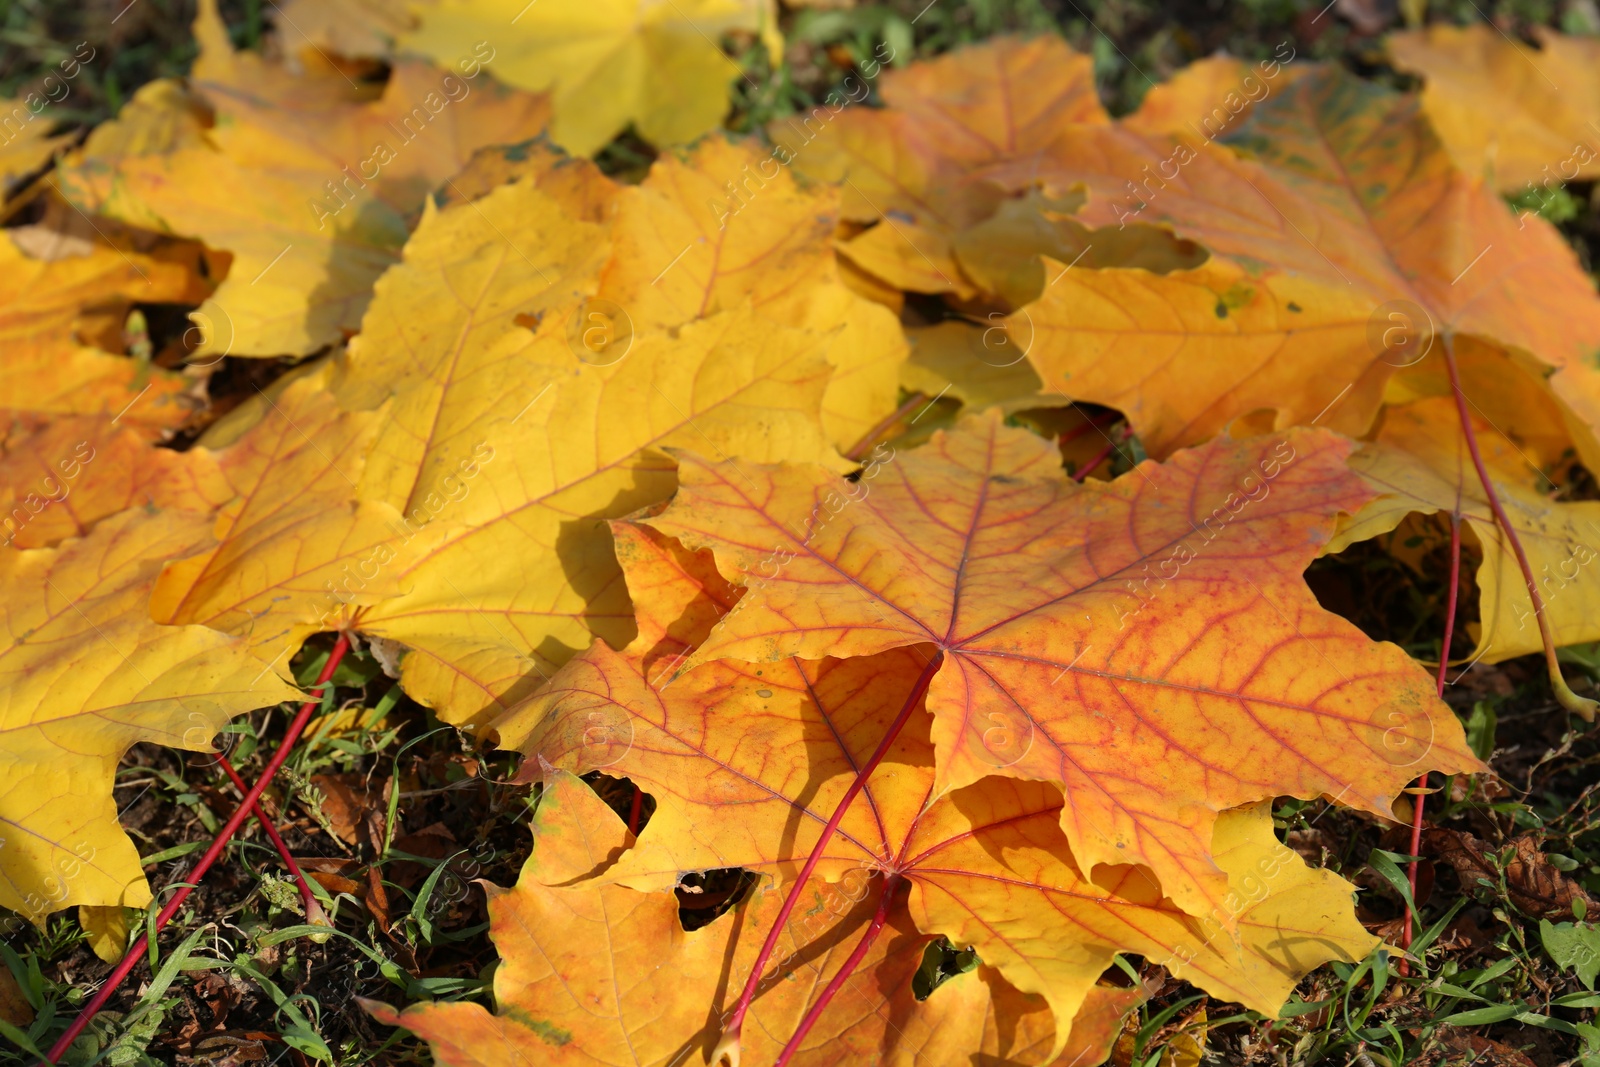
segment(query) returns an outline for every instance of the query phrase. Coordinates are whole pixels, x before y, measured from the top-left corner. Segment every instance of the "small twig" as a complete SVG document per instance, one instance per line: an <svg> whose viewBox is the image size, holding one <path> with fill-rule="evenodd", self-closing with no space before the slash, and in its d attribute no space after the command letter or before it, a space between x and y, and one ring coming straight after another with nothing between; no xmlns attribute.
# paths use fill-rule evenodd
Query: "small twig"
<svg viewBox="0 0 1600 1067"><path fill-rule="evenodd" d="M717 1065L725 1055L737 1067L742 1023L761 980L761 975L770 958L806 883L847 810L884 757L926 692L943 658L942 650L929 661L919 676L896 718L869 759L860 769L821 832L805 864L789 890L751 969L744 989L724 1028L723 1034L712 1054L710 1062Z"/></svg>
<svg viewBox="0 0 1600 1067"><path fill-rule="evenodd" d="M184 878L185 882L156 916L154 925L157 933L166 925L197 886L199 881L222 854L227 844L243 823L283 763L321 701L320 696L305 702L289 725L284 738L241 804L215 836L205 853ZM148 935L141 935L67 1030L46 1054L46 1062L54 1065L115 993L127 976L149 951ZM341 632L313 689L321 689L326 686L349 646L348 636Z"/></svg>

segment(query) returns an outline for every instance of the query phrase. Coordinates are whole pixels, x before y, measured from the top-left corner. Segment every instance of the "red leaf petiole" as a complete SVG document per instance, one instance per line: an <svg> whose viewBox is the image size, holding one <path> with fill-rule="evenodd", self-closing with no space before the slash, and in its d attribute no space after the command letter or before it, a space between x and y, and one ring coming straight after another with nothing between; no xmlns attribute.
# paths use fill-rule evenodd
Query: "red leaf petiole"
<svg viewBox="0 0 1600 1067"><path fill-rule="evenodd" d="M216 835L207 850L183 879L187 884L177 890L155 919L155 928L158 933L170 920L224 850L227 844L243 823L287 757L322 700L319 696L305 702L291 721L283 739L264 769L255 785L248 790L243 801ZM64 1034L52 1046L44 1059L53 1066L115 993L131 971L145 956L149 948L147 935L141 935ZM341 632L313 689L320 689L326 685L349 647L349 635Z"/></svg>
<svg viewBox="0 0 1600 1067"><path fill-rule="evenodd" d="M1501 503L1484 464L1468 410L1468 402L1463 391L1451 340L1446 334L1442 337L1444 356L1465 440L1477 474L1499 528L1513 550L1521 570L1539 628L1551 684L1557 701L1565 708L1588 722L1594 722L1597 703L1574 693L1566 683L1559 667L1553 634L1544 610L1545 605L1524 548Z"/></svg>
<svg viewBox="0 0 1600 1067"><path fill-rule="evenodd" d="M327 919L306 878L281 837L274 824L257 800L250 805L250 810L260 823L298 885L303 901L307 923L314 925L327 925ZM224 753L219 753L217 757L221 767L242 795L249 795L249 789Z"/></svg>
<svg viewBox="0 0 1600 1067"><path fill-rule="evenodd" d="M892 899L900 881L899 874L889 874L885 879L878 906L871 922L852 953L815 1001L780 1054L774 1067L785 1067L806 1035L842 986L855 971L884 926Z"/></svg>
<svg viewBox="0 0 1600 1067"><path fill-rule="evenodd" d="M1437 694L1442 699L1445 686L1458 599L1461 559L1460 502L1458 497L1457 506L1450 516L1451 540L1449 578L1446 612L1436 683ZM1419 856L1428 775L1425 771L1418 781L1418 788L1415 794L1410 855ZM1407 908L1403 920L1402 947L1409 950L1413 937L1412 908ZM1413 903L1417 899L1418 861L1408 864L1407 877ZM1398 961L1398 971L1403 976L1409 975L1409 962L1403 958Z"/></svg>
<svg viewBox="0 0 1600 1067"><path fill-rule="evenodd" d="M918 678L899 713L870 758L860 769L821 832L805 864L787 893L784 901L751 968L746 984L724 1027L723 1034L712 1054L710 1062L717 1065L725 1056L732 1067L739 1067L739 1041L743 1020L760 983L762 975L805 885L846 812L904 727L926 692L943 659L941 650L929 660ZM810 1023L803 1022L798 1040ZM858 952L865 953L865 947L858 947ZM891 875L886 884L897 876Z"/></svg>

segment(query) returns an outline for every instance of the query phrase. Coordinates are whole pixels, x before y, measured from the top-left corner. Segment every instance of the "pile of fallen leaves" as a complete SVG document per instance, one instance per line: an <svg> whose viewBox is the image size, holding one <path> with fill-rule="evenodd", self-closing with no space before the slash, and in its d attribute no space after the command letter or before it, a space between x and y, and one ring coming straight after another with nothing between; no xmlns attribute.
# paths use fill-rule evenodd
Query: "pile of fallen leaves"
<svg viewBox="0 0 1600 1067"><path fill-rule="evenodd" d="M289 666L313 634L340 633L323 678L354 641L439 720L522 757L515 779L538 787L531 856L514 888L489 887L495 1012L474 1003L367 1004L375 1018L426 1038L440 1063L1101 1063L1159 968L1219 999L1275 1017L1301 978L1327 961L1363 961L1380 942L1357 918L1352 885L1279 842L1274 798L1322 799L1387 820L1410 818L1413 781L1485 771L1428 665L1321 606L1302 576L1315 559L1370 539L1407 568L1441 539L1479 559L1462 658L1487 664L1543 652L1557 699L1587 721L1595 706L1563 681L1555 649L1600 640L1599 503L1576 501L1600 465L1600 296L1554 227L1505 203L1600 171L1587 116L1600 111L1595 43L1550 37L1538 53L1481 29L1407 33L1389 42L1393 62L1426 78L1422 94L1403 94L1295 55L1197 62L1114 121L1097 99L1090 61L1055 38L1002 38L925 62L864 61L824 104L748 139L719 133L737 68L715 42L740 39L780 55L772 7L757 0L622 5L437 0L411 20L365 3L284 5L297 37L274 58L234 50L212 4L202 4L193 76L149 84L78 144L32 132L0 158L13 184L0 256L4 399L0 905L36 923L64 908L119 934L152 894L111 798L117 762L139 741L204 752L234 716L306 697ZM612 178L589 158L623 132L661 153L636 183ZM1468 878L1501 870L1460 834L1432 848ZM1582 928L1583 905L1552 871L1556 896ZM1404 959L1411 925L1383 931Z"/></svg>

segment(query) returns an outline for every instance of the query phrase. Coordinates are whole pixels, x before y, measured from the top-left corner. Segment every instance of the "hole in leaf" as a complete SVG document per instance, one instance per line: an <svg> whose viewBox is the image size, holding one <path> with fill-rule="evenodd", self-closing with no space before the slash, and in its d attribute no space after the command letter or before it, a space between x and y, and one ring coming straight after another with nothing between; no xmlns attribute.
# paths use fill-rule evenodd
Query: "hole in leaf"
<svg viewBox="0 0 1600 1067"><path fill-rule="evenodd" d="M638 795L638 814L632 828L636 834L643 831L657 807L657 801L648 794L638 790L629 778L611 776L597 770L580 776L626 824L634 817L634 798Z"/></svg>
<svg viewBox="0 0 1600 1067"><path fill-rule="evenodd" d="M723 868L686 874L675 891L678 899L680 924L685 931L691 931L704 927L739 903L759 879L755 872L741 868Z"/></svg>
<svg viewBox="0 0 1600 1067"><path fill-rule="evenodd" d="M1350 546L1336 555L1314 560L1304 577L1322 607L1350 621L1375 641L1392 641L1422 660L1436 660L1447 600L1449 576L1449 520L1437 515L1413 515L1408 516L1394 531ZM1474 643L1467 630L1479 617L1479 595L1475 579L1482 552L1474 533L1463 523L1460 587L1451 659L1471 657Z"/></svg>
<svg viewBox="0 0 1600 1067"><path fill-rule="evenodd" d="M942 937L926 945L922 963L913 979L913 994L918 1001L926 1000L938 987L951 978L975 969L982 961L972 948L959 949L946 939Z"/></svg>

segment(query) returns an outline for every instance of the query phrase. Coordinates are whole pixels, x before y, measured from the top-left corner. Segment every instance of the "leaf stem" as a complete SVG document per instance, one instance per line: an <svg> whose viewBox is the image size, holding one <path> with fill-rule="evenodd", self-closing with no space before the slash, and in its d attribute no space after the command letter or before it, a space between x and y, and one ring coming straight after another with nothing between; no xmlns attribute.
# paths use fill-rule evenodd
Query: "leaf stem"
<svg viewBox="0 0 1600 1067"><path fill-rule="evenodd" d="M1500 530L1512 548L1521 570L1539 628L1551 684L1556 698L1563 707L1589 722L1594 722L1597 703L1574 693L1564 680L1557 659L1554 639L1535 577L1523 546L1504 509L1483 462L1463 391L1450 337L1446 334L1442 339L1445 360L1465 440L1481 484Z"/></svg>
<svg viewBox="0 0 1600 1067"><path fill-rule="evenodd" d="M1106 446L1074 474L1071 476L1073 480L1080 483L1086 480L1090 473L1119 448L1119 441L1108 436ZM1125 439L1127 435L1125 431L1119 436Z"/></svg>
<svg viewBox="0 0 1600 1067"><path fill-rule="evenodd" d="M846 459L858 462L886 431L927 400L926 395L916 391L895 411L868 430L850 450L844 454Z"/></svg>
<svg viewBox="0 0 1600 1067"><path fill-rule="evenodd" d="M742 1022L760 983L762 975L805 885L847 810L885 755L924 696L944 657L941 650L932 657L919 675L902 708L868 761L860 769L821 832L805 864L789 890L752 967L741 995L724 1027L723 1036L714 1050L710 1062L716 1065L725 1055L733 1067L739 1067L739 1040Z"/></svg>
<svg viewBox="0 0 1600 1067"><path fill-rule="evenodd" d="M1436 683L1437 695L1442 699L1445 687L1458 600L1461 561L1460 502L1458 497L1456 509L1450 516L1451 539L1449 577L1446 611ZM1424 772L1418 781L1418 790L1415 794L1414 809L1409 855L1419 856L1428 773ZM1409 950L1413 939L1413 922L1412 909L1407 907L1403 920L1402 947ZM1408 864L1407 877L1413 902L1417 900L1418 861L1413 860ZM1409 962L1403 958L1398 963L1399 973L1403 976L1409 975ZM1449 776L1445 776L1445 789L1449 788Z"/></svg>
<svg viewBox="0 0 1600 1067"><path fill-rule="evenodd" d="M290 723L283 740L263 770L259 779L247 792L243 801L216 835L207 850L183 879L187 883L179 889L157 915L154 926L157 932L167 924L209 869L221 855L227 844L248 816L283 763L321 701L320 695L305 702ZM52 1046L45 1058L47 1063L54 1065L114 994L131 971L145 956L149 948L147 935L141 935L64 1034ZM320 689L326 685L349 647L349 635L341 632L313 689Z"/></svg>
<svg viewBox="0 0 1600 1067"><path fill-rule="evenodd" d="M307 922L313 925L326 924L326 918L306 878L281 837L273 822L268 816L258 800L250 804L251 811L263 828L299 887L305 908ZM248 796L250 790L224 753L219 753L217 757L222 769L242 795Z"/></svg>
<svg viewBox="0 0 1600 1067"><path fill-rule="evenodd" d="M876 912L867 929L851 954L822 992L800 1023L795 1032L785 1045L774 1067L786 1067L802 1041L841 987L856 970L885 924L892 898L900 880L900 875L891 873L885 878Z"/></svg>
<svg viewBox="0 0 1600 1067"><path fill-rule="evenodd" d="M627 829L630 834L637 836L641 817L643 793L635 783L632 797L630 811L627 822Z"/></svg>

